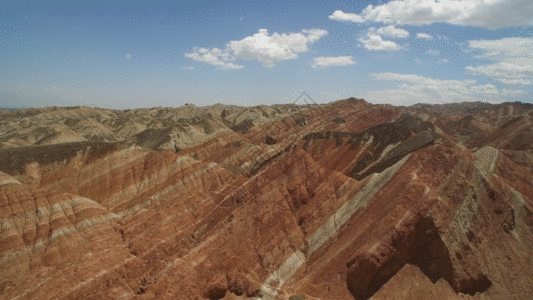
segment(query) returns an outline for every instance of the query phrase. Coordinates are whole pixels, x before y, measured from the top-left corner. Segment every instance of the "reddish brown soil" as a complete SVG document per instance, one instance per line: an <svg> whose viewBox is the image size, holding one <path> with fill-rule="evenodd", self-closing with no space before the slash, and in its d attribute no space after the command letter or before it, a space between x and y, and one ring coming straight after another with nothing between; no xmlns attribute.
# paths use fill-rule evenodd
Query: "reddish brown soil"
<svg viewBox="0 0 533 300"><path fill-rule="evenodd" d="M23 148L24 157L3 149L0 180L0 299L428 299L530 299L533 292L533 165L526 138L513 147L508 137L529 136L529 115L505 125L505 117L515 110L505 108L443 107L428 113L425 108L400 108L374 105L353 97L298 114L299 122L290 117L267 124L255 124L246 131L230 132L179 152L105 143L90 145L86 143ZM460 145L459 128L476 125L476 134L487 133L470 148ZM408 126L402 113L428 114L427 124L416 118ZM454 119L458 128L451 130L438 126ZM325 132L347 133L343 137ZM306 145L306 136L315 137ZM419 142L428 134L433 138Z"/></svg>

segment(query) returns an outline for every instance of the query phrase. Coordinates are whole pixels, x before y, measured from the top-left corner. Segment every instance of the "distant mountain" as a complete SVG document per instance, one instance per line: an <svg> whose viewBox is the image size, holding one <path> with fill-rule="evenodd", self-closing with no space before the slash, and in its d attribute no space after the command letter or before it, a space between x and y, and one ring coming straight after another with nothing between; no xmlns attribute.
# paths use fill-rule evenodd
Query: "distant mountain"
<svg viewBox="0 0 533 300"><path fill-rule="evenodd" d="M175 108L163 107L129 110L119 110L95 108L85 106L67 107L52 107L17 109L0 111L0 148L7 148L34 145L62 143L69 141L122 142L147 148L156 149L165 149L177 151L197 145L222 134L234 132L242 123L258 125L265 124L279 118L288 116L299 108L292 105L286 105L247 107L217 104L212 106L200 107L190 104Z"/></svg>

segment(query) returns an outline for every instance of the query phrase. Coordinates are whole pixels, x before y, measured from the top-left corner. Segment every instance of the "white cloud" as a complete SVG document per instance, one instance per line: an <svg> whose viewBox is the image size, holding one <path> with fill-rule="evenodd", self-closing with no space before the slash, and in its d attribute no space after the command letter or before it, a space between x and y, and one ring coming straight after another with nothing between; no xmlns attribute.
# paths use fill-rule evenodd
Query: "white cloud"
<svg viewBox="0 0 533 300"><path fill-rule="evenodd" d="M432 36L428 34L424 33L418 33L417 36L419 38L432 39Z"/></svg>
<svg viewBox="0 0 533 300"><path fill-rule="evenodd" d="M269 37L266 29L261 29L258 34L254 34L252 37L248 37L240 41L233 41L229 43L229 47L236 58L241 58L247 60L257 59L262 65L269 67L274 66L274 62L284 60L297 58L299 56L296 53L308 51L307 45L314 42L327 33L327 31L318 29L310 30L303 30L302 33L281 34L275 33Z"/></svg>
<svg viewBox="0 0 533 300"><path fill-rule="evenodd" d="M473 81L466 82L457 80L446 80L432 79L412 74L403 74L387 72L385 73L376 73L372 74L372 77L377 80L402 81L402 82L415 84L427 87L433 89L441 89L443 88L450 89L468 91L465 87Z"/></svg>
<svg viewBox="0 0 533 300"><path fill-rule="evenodd" d="M520 95L525 94L525 91L523 90L516 90L502 89L501 92L502 95Z"/></svg>
<svg viewBox="0 0 533 300"><path fill-rule="evenodd" d="M476 40L468 42L470 49L481 51L481 54L477 55L476 58L487 59L495 61L495 64L491 64L479 66L467 66L465 69L472 74L477 75L482 75L490 77L502 83L512 85L531 85L533 82L533 55L531 55L533 47L533 38L506 38L498 40Z"/></svg>
<svg viewBox="0 0 533 300"><path fill-rule="evenodd" d="M503 101L499 96L498 90L492 84L473 86L476 80L446 80L434 79L412 74L388 73L375 73L370 76L374 79L379 80L395 81L402 83L396 88L382 89L371 92L364 96L368 100L375 103L388 103L395 102L399 105L408 105L418 103L439 103L471 101L480 101L499 102Z"/></svg>
<svg viewBox="0 0 533 300"><path fill-rule="evenodd" d="M441 61L442 63L446 63L450 61L447 59L442 59Z"/></svg>
<svg viewBox="0 0 533 300"><path fill-rule="evenodd" d="M190 67L185 67L179 68L182 70L193 70L194 68L194 66L188 66Z"/></svg>
<svg viewBox="0 0 533 300"><path fill-rule="evenodd" d="M329 16L329 18L338 21L344 21L359 22L363 22L364 20L362 17L356 14L350 13L345 13L340 10L338 10L333 13L333 14Z"/></svg>
<svg viewBox="0 0 533 300"><path fill-rule="evenodd" d="M521 63L533 64L533 56L531 52L533 48L533 38L522 38L506 38L498 40L475 40L469 41L469 47L475 50L479 50L483 52L482 54L477 56L477 58L483 58L503 61L507 62L520 64Z"/></svg>
<svg viewBox="0 0 533 300"><path fill-rule="evenodd" d="M502 83L512 85L531 85L533 78L533 66L529 65L522 66L513 64L505 63L500 63L496 64L474 67L468 65L465 69L474 75L484 75L492 78L501 82Z"/></svg>
<svg viewBox="0 0 533 300"><path fill-rule="evenodd" d="M488 95L499 95L499 92L494 85L490 84L487 84L485 85L471 86L470 89L473 93L476 93Z"/></svg>
<svg viewBox="0 0 533 300"><path fill-rule="evenodd" d="M130 54L126 54L126 58L128 58L128 59L132 57Z"/></svg>
<svg viewBox="0 0 533 300"><path fill-rule="evenodd" d="M224 52L217 48L214 48L211 50L204 48L200 48L191 53L186 53L185 56L199 62L205 62L219 67L222 69L240 69L244 67L241 65L236 65L230 62L226 61L231 59L228 52Z"/></svg>
<svg viewBox="0 0 533 300"><path fill-rule="evenodd" d="M313 59L314 63L311 67L316 68L318 67L321 68L332 66L341 66L352 65L356 63L352 61L352 56L342 56L338 57L318 57Z"/></svg>
<svg viewBox="0 0 533 300"><path fill-rule="evenodd" d="M258 33L238 41L230 41L224 50L214 48L210 50L205 48L195 49L193 53L186 53L185 55L197 61L206 62L220 67L226 69L239 69L244 66L236 65L228 61L233 61L238 58L245 60L258 60L263 66L272 67L279 61L298 58L298 53L308 51L308 45L316 41L328 33L327 31L319 29L303 30L299 33L283 34L274 33L269 37L267 29L260 29Z"/></svg>
<svg viewBox="0 0 533 300"><path fill-rule="evenodd" d="M533 22L533 2L529 0L437 0L394 0L382 5L374 7L370 5L359 14L347 13L337 10L330 18L335 20L356 22L371 21L398 24L421 25L436 23L448 23L458 25L482 27L492 29L522 26L530 26Z"/></svg>
<svg viewBox="0 0 533 300"><path fill-rule="evenodd" d="M377 32L378 34L383 35L401 38L407 37L409 36L409 32L403 29L397 28L392 25L388 25L390 26L378 28Z"/></svg>
<svg viewBox="0 0 533 300"><path fill-rule="evenodd" d="M381 36L370 33L367 34L367 39L361 38L360 40L364 45L365 48L369 50L381 50L392 51L399 50L402 48L397 44L395 42L382 40Z"/></svg>
<svg viewBox="0 0 533 300"><path fill-rule="evenodd" d="M426 51L428 54L435 55L440 55L440 51L436 50L428 50Z"/></svg>

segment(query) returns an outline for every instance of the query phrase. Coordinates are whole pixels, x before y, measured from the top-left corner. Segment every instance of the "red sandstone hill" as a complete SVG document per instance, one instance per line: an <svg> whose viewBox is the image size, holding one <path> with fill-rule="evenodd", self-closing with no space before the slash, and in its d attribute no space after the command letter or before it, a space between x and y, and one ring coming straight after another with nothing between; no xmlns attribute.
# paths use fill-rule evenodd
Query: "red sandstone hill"
<svg viewBox="0 0 533 300"><path fill-rule="evenodd" d="M0 299L436 299L531 299L533 280L533 160L530 106L515 103L495 105L476 103L435 106L396 107L388 105L372 105L361 99L353 98L313 107L281 106L246 108L218 105L201 109L190 105L175 109L158 108L123 112L82 107L33 109L3 114L0 159ZM82 141L61 142L62 128Z"/></svg>

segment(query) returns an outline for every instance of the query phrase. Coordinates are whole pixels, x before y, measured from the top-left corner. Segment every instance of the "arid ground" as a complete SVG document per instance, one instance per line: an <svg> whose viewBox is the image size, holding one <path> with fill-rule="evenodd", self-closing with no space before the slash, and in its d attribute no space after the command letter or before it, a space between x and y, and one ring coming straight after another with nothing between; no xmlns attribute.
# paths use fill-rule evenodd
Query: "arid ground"
<svg viewBox="0 0 533 300"><path fill-rule="evenodd" d="M292 300L373 299L533 299L533 105L520 103L487 104L479 102L401 107L371 104L362 99L351 98L326 104L242 107L219 104L202 108L189 104L176 108L117 110L83 107L49 107L0 112L0 299L288 299Z"/></svg>

